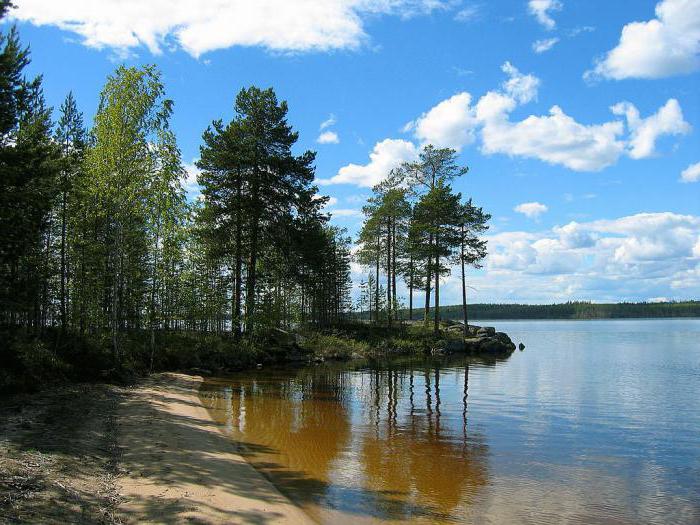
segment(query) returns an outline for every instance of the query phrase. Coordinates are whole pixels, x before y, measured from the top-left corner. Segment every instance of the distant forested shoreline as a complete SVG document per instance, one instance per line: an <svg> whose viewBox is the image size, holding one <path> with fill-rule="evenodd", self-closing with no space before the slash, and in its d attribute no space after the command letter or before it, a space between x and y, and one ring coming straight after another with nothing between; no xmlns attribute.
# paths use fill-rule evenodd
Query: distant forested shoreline
<svg viewBox="0 0 700 525"><path fill-rule="evenodd" d="M528 304L473 304L469 306L469 319L608 319L631 318L649 318L700 317L700 301L674 302L602 303L580 302L569 302L565 303L536 305ZM463 306L459 305L441 306L441 319L461 319ZM414 311L413 320L419 320L423 318L423 311ZM401 318L408 319L408 310L401 311Z"/></svg>

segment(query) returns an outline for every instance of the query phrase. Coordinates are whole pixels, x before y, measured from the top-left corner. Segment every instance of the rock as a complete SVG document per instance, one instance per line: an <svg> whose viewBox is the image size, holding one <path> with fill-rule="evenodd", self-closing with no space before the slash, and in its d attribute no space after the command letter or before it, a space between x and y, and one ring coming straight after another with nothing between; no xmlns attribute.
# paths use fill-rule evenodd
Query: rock
<svg viewBox="0 0 700 525"><path fill-rule="evenodd" d="M518 346L519 350L521 351L525 349L525 347L524 343L520 342Z"/></svg>
<svg viewBox="0 0 700 525"><path fill-rule="evenodd" d="M284 348L293 346L296 342L296 335L286 331L279 328L272 328L269 332L269 337L272 342L278 346Z"/></svg>
<svg viewBox="0 0 700 525"><path fill-rule="evenodd" d="M482 327L477 330L476 335L479 336L489 336L487 337L495 336L496 332L494 327Z"/></svg>

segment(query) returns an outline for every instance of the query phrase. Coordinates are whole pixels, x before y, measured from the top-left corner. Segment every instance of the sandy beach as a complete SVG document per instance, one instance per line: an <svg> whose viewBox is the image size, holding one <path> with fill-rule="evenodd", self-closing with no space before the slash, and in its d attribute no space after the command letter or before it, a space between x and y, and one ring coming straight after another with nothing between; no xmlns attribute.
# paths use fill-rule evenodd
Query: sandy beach
<svg viewBox="0 0 700 525"><path fill-rule="evenodd" d="M102 384L69 385L46 389L38 394L20 396L3 406L0 421L0 523L184 523L297 524L312 523L311 519L277 490L269 481L236 452L235 446L211 419L197 397L201 377L168 373L155 375L128 389Z"/></svg>
<svg viewBox="0 0 700 525"><path fill-rule="evenodd" d="M163 374L149 379L139 386L120 408L120 442L122 450L121 467L123 474L118 480L118 491L122 498L120 509L128 521L159 523L253 523L257 524L288 523L303 524L312 521L286 498L242 457L235 452L234 446L213 422L197 397L197 390L202 378L177 374Z"/></svg>

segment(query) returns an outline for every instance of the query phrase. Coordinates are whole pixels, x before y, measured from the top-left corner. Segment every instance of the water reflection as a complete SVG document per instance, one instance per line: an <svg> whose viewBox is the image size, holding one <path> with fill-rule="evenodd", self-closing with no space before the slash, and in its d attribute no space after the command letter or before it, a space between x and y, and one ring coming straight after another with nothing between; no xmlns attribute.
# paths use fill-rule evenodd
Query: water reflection
<svg viewBox="0 0 700 525"><path fill-rule="evenodd" d="M436 522L511 524L664 524L695 525L700 523L700 413L695 402L700 392L700 321L694 320L555 322L550 321L500 322L497 326L528 347L505 361L460 359L406 360L360 365L329 365L289 371L263 370L206 385L201 394L213 414L253 463L321 523Z"/></svg>
<svg viewBox="0 0 700 525"><path fill-rule="evenodd" d="M432 522L459 520L461 512L488 482L488 446L483 434L470 430L468 423L468 395L470 366L494 366L497 360L475 361L463 357L432 360L409 359L349 369L342 365L330 365L294 370L264 370L223 381L208 382L200 394L215 419L224 426L252 463L270 477L277 486L321 522L414 520Z"/></svg>

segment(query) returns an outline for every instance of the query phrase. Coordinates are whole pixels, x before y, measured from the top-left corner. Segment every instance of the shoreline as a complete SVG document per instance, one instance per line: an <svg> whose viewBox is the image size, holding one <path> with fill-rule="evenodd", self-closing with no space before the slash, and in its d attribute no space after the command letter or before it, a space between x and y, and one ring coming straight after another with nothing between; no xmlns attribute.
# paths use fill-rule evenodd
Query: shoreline
<svg viewBox="0 0 700 525"><path fill-rule="evenodd" d="M139 384L127 402L120 407L120 441L123 451L121 464L124 474L116 482L123 501L119 508L126 518L136 522L257 523L313 523L309 517L241 456L201 403L196 393L203 378L181 374L167 373L154 376Z"/></svg>
<svg viewBox="0 0 700 525"><path fill-rule="evenodd" d="M197 391L202 382L202 377L173 373L161 373L142 380L128 388L103 383L51 385L35 394L19 394L0 402L0 523L74 523L78 524L197 523L305 524L314 522L301 508L293 503L236 451L236 446L214 421L198 398Z"/></svg>

